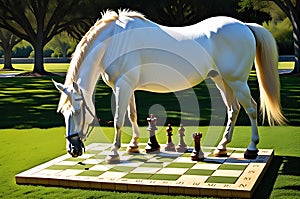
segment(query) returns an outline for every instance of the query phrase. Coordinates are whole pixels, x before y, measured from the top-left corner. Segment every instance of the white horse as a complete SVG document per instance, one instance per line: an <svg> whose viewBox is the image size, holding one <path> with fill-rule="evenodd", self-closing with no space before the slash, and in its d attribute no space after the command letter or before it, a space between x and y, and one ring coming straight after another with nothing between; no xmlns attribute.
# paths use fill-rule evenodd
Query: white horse
<svg viewBox="0 0 300 199"><path fill-rule="evenodd" d="M139 13L130 11L119 11L119 13L107 11L86 34L78 45L72 58L67 76L64 84L54 82L56 86L62 93L58 109L64 115L66 127L67 149L72 156L76 157L82 154L83 143L82 142L95 118L95 110L92 100L92 95L100 75L105 83L112 88L115 96L115 114L114 118L115 136L111 152L107 159L108 163L119 162L118 150L121 145L121 132L127 107L133 130L133 135L128 152L139 152L138 139L140 134L137 123L137 114L134 93L135 89L161 93L177 91L193 87L207 78L211 78L219 89L227 107L228 121L224 134L214 153L217 156L226 155L226 145L231 141L234 128L241 104L248 115L252 125L252 138L245 154L245 158L253 158L257 157L259 138L257 124L257 105L251 96L247 81L254 59L259 85L260 93L261 109L264 119L266 115L270 124L285 124L285 119L281 111L280 100L280 87L277 69L278 61L278 55L275 41L271 33L260 25L243 23L235 19L227 17L213 17L191 26L181 27L165 27L152 22Z"/></svg>

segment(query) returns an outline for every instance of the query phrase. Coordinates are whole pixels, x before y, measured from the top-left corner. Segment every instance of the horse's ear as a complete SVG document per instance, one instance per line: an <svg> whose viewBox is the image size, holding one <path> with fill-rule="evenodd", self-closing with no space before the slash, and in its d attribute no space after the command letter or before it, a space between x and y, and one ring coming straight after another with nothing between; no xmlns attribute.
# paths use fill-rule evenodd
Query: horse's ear
<svg viewBox="0 0 300 199"><path fill-rule="evenodd" d="M64 91L64 85L55 81L52 79L52 81L57 89L58 90L62 92Z"/></svg>
<svg viewBox="0 0 300 199"><path fill-rule="evenodd" d="M79 85L75 82L73 82L73 87L77 93L80 93L80 89Z"/></svg>

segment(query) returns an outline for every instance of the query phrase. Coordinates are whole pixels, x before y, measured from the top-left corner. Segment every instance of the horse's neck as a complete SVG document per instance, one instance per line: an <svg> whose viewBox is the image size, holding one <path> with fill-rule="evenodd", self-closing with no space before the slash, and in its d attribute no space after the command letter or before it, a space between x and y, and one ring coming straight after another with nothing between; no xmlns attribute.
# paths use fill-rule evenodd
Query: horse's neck
<svg viewBox="0 0 300 199"><path fill-rule="evenodd" d="M100 72L100 68L98 62L91 59L93 57L86 56L86 60L83 61L81 66L78 72L77 79L77 83L82 90L87 103L90 107L92 104L92 97L99 78Z"/></svg>

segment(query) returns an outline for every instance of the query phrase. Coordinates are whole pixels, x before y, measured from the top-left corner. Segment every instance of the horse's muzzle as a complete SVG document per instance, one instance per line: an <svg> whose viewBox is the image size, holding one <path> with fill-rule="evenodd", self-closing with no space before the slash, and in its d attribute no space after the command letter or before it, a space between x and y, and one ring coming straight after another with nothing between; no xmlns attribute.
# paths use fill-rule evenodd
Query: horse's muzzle
<svg viewBox="0 0 300 199"><path fill-rule="evenodd" d="M83 150L85 150L84 144L83 143L80 138L78 134L77 134L70 136L66 137L68 140L69 141L68 152L72 157L77 157L82 155L83 154Z"/></svg>

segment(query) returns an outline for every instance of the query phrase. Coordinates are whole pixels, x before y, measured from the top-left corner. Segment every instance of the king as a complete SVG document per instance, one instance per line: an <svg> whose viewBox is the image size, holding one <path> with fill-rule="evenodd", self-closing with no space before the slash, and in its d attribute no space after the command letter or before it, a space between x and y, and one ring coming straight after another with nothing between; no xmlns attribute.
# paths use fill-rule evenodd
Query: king
<svg viewBox="0 0 300 199"><path fill-rule="evenodd" d="M156 125L157 119L154 115L155 114L150 114L150 115L147 119L148 125L149 125L147 129L149 132L149 140L146 147L145 146L146 153L159 153L160 151L160 146L157 141L156 137L155 132L157 129Z"/></svg>

